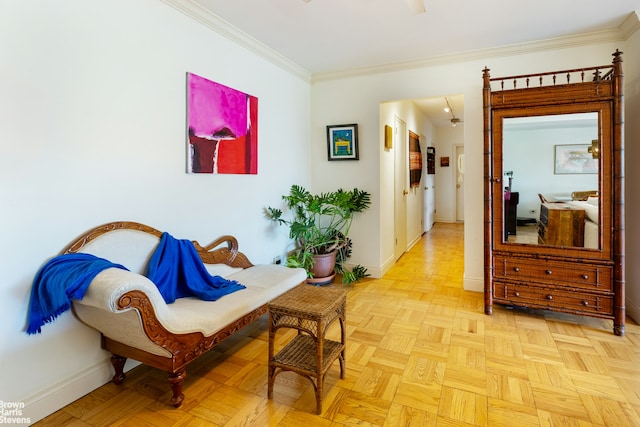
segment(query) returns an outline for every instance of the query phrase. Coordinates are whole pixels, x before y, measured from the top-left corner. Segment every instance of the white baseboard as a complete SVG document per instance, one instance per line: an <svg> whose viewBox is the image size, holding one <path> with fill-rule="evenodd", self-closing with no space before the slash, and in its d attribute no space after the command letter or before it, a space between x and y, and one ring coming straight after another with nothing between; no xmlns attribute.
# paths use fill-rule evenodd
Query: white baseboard
<svg viewBox="0 0 640 427"><path fill-rule="evenodd" d="M24 401L23 417L29 418L30 422L34 423L57 411L67 405L84 396L94 390L111 381L113 374L113 369L109 356L108 358L60 382L38 392L28 397ZM127 360L125 371L127 371L138 365L139 362Z"/></svg>
<svg viewBox="0 0 640 427"><path fill-rule="evenodd" d="M636 323L640 323L640 306L639 306L635 304L628 298L626 298L625 303L626 314L633 319Z"/></svg>
<svg viewBox="0 0 640 427"><path fill-rule="evenodd" d="M463 277L463 286L464 290L478 292L484 292L484 279L482 278L477 278Z"/></svg>
<svg viewBox="0 0 640 427"><path fill-rule="evenodd" d="M362 266L367 269L367 273L369 274L371 278L381 278L382 276L382 268L378 267ZM344 263L344 268L351 270L355 265L355 264Z"/></svg>
<svg viewBox="0 0 640 427"><path fill-rule="evenodd" d="M376 278L381 278L396 264L395 255L392 255L385 261L379 270L380 270L380 276Z"/></svg>

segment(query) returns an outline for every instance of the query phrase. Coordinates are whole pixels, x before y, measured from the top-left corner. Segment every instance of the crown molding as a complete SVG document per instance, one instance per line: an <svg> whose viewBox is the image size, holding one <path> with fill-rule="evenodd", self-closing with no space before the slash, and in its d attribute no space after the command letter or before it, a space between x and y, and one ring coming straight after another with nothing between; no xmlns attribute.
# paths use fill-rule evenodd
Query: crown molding
<svg viewBox="0 0 640 427"><path fill-rule="evenodd" d="M633 11L619 27L614 29L568 36L537 41L437 56L414 61L401 62L332 72L313 74L209 11L191 0L161 0L161 1L250 51L307 82L313 83L323 81L390 72L394 72L439 65L479 60L490 57L510 56L610 42L626 41L636 30L640 29L640 11Z"/></svg>
<svg viewBox="0 0 640 427"><path fill-rule="evenodd" d="M629 15L621 25L619 28L625 40L626 40L634 33L640 28L640 11L637 10L629 14Z"/></svg>
<svg viewBox="0 0 640 427"><path fill-rule="evenodd" d="M493 48L476 50L432 57L416 61L394 63L385 65L318 74L312 75L312 83L358 76L382 73L403 71L411 69L424 68L431 66L439 66L447 64L480 60L490 57L512 56L559 49L610 42L622 41L626 40L620 28L615 29L549 39L531 42L508 45Z"/></svg>
<svg viewBox="0 0 640 427"><path fill-rule="evenodd" d="M305 81L311 82L311 73L244 32L217 16L198 4L190 0L160 0L164 3L202 24L257 55L293 74Z"/></svg>

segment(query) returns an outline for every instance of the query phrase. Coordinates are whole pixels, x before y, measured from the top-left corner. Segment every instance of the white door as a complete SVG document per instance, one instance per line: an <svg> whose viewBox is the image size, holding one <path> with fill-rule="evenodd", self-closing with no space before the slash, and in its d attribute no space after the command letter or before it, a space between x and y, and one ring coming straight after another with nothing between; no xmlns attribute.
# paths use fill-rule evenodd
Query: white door
<svg viewBox="0 0 640 427"><path fill-rule="evenodd" d="M428 174L427 159L427 150L423 148L423 183L424 181L423 190L423 231L427 232L431 229L434 223L435 211L435 174Z"/></svg>
<svg viewBox="0 0 640 427"><path fill-rule="evenodd" d="M455 145L456 161L456 221L460 222L464 221L464 176L465 170L464 145Z"/></svg>
<svg viewBox="0 0 640 427"><path fill-rule="evenodd" d="M394 251L395 259L398 260L406 250L407 244L407 226L406 222L407 212L407 205L408 185L407 180L408 162L407 149L408 151L406 123L399 118L395 116L394 131L394 167L395 171L394 176L394 224L395 244Z"/></svg>

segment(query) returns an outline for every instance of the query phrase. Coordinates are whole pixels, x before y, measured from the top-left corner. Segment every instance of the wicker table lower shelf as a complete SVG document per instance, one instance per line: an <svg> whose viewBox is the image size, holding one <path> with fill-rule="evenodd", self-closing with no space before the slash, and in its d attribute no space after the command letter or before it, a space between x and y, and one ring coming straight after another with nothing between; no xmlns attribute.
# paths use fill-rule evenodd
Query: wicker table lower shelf
<svg viewBox="0 0 640 427"><path fill-rule="evenodd" d="M319 415L322 411L322 400L324 376L333 363L338 360L340 364L340 377L345 378L345 351L346 291L341 288L329 287L325 288L302 284L269 303L269 358L268 397L272 399L275 376L284 371L292 371L309 379L315 388L316 398L316 410ZM298 330L298 334L274 356L274 340L276 332L279 328L290 328ZM326 330L336 318L340 322L341 334L341 342L325 339Z"/></svg>

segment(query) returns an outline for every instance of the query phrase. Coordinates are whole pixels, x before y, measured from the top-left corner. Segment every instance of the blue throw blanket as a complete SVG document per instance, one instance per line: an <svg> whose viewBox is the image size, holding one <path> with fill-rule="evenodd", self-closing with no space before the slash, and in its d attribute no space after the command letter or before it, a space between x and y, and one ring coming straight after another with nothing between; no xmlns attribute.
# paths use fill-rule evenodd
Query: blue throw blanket
<svg viewBox="0 0 640 427"><path fill-rule="evenodd" d="M76 253L57 256L49 261L39 270L34 279L31 292L28 319L27 334L40 333L43 325L52 321L65 311L70 308L72 299L82 299L89 285L96 275L105 269L113 267L127 270L127 268L90 254ZM195 248L189 240L178 240L164 232L147 266L147 277L155 283L165 301L171 303L182 297L193 296L205 300L216 300L225 295L246 288L237 282L209 274Z"/></svg>
<svg viewBox="0 0 640 427"><path fill-rule="evenodd" d="M40 333L42 325L53 321L59 315L70 308L72 299L82 299L89 285L95 276L105 269L113 267L127 270L124 266L112 263L107 260L89 254L79 253L58 256L48 261L36 274L31 291L28 319L27 334L33 334Z"/></svg>
<svg viewBox="0 0 640 427"><path fill-rule="evenodd" d="M155 283L164 299L169 304L182 297L193 296L210 301L216 300L225 295L246 288L236 281L225 279L219 276L213 276L208 273L192 242L188 240L179 240L174 238L166 232L162 234L161 239L147 266L147 277Z"/></svg>

